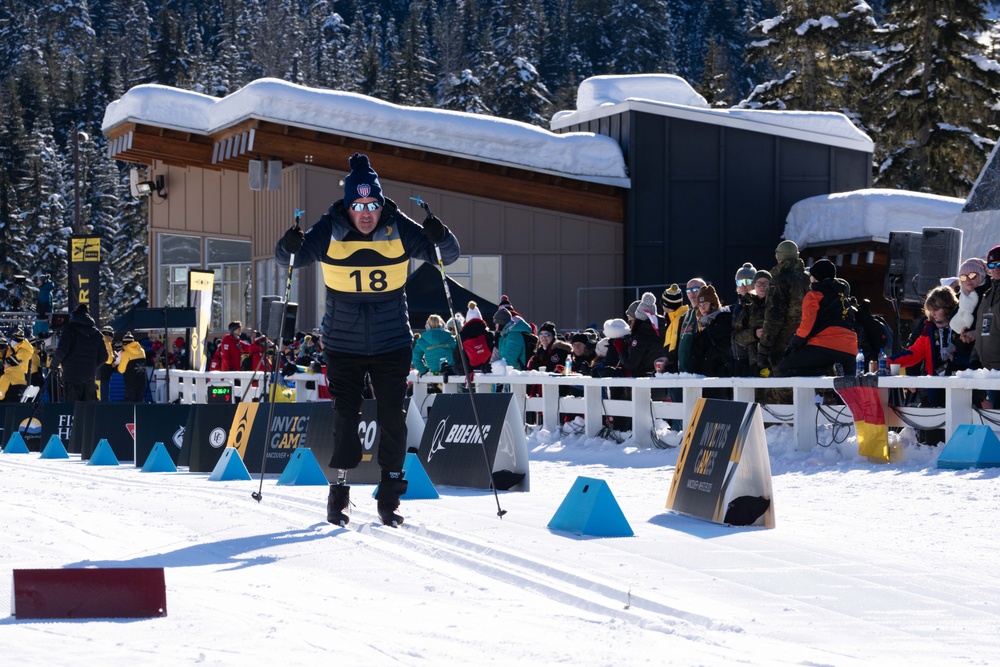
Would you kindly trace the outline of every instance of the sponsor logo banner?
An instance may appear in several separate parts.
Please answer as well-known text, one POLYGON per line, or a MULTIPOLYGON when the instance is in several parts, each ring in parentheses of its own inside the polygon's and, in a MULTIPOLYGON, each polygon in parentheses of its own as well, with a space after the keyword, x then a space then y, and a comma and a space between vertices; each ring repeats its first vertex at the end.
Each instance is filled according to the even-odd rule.
POLYGON ((135 467, 142 467, 157 441, 163 443, 176 466, 180 459, 183 443, 183 439, 192 406, 188 404, 142 404, 136 406, 135 443, 136 454, 135 467))

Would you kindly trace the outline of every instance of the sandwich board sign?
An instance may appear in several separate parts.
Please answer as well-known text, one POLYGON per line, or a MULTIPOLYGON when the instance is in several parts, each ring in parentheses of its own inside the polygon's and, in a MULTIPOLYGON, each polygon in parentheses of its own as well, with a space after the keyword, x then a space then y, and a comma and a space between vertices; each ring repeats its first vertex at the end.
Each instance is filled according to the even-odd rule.
POLYGON ((671 510, 723 524, 774 527, 775 519, 770 465, 760 405, 753 403, 701 398, 697 402, 684 438, 672 480, 666 507, 671 510))

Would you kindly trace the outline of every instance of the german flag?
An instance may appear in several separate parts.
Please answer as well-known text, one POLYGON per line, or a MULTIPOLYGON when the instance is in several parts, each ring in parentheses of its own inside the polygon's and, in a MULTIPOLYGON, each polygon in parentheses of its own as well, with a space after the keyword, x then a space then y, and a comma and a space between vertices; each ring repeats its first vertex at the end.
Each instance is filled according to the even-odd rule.
POLYGON ((878 462, 889 463, 888 433, 882 403, 879 395, 877 375, 864 375, 855 377, 849 376, 834 378, 834 389, 853 413, 860 454, 878 462))

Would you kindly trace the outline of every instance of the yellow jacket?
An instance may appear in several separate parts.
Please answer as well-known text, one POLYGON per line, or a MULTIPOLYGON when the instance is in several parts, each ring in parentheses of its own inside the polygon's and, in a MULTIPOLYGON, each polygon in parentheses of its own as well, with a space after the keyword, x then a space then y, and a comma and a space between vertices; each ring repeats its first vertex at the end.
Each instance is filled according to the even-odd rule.
POLYGON ((17 364, 13 366, 6 367, 3 373, 3 377, 7 380, 10 385, 20 385, 27 384, 27 378, 29 366, 31 364, 31 372, 37 371, 39 362, 35 354, 35 350, 31 343, 26 340, 22 340, 16 345, 8 348, 5 359, 12 356, 16 356, 17 364))
POLYGON ((124 345, 117 368, 120 373, 124 374, 128 368, 129 364, 140 360, 142 364, 133 364, 133 369, 137 366, 144 369, 146 356, 145 351, 138 342, 132 341, 124 345))
POLYGON ((111 340, 106 336, 104 336, 104 342, 106 347, 107 353, 107 359, 104 363, 110 366, 114 366, 114 359, 115 353, 113 349, 111 340))

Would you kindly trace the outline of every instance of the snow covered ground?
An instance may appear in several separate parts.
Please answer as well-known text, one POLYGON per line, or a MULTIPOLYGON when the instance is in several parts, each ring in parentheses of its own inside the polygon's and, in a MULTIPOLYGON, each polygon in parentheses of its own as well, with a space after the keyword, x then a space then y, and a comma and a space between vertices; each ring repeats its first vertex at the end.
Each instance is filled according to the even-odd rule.
POLYGON ((438 500, 403 501, 407 525, 397 529, 376 526, 371 486, 355 486, 351 528, 325 524, 325 487, 276 486, 274 477, 265 481, 260 505, 250 497, 259 482, 209 482, 205 473, 142 473, 131 466, 98 467, 71 460, 40 460, 37 454, 0 454, 0 566, 0 652, 6 665, 100 664, 105 665, 481 665, 784 665, 986 665, 1000 656, 1000 562, 994 542, 1000 523, 1000 470, 937 470, 937 449, 917 446, 904 435, 903 462, 878 466, 858 457, 856 440, 797 453, 787 426, 767 429, 774 490, 776 529, 726 527, 668 512, 665 504, 678 450, 651 450, 541 431, 530 436, 531 492, 499 494, 506 516, 500 521, 492 493, 440 486, 438 500), (168 616, 149 620, 30 621, 10 617, 11 569, 71 566, 164 566, 168 616), (605 479, 634 531, 634 538, 592 538, 551 531, 546 526, 578 475, 605 479))

